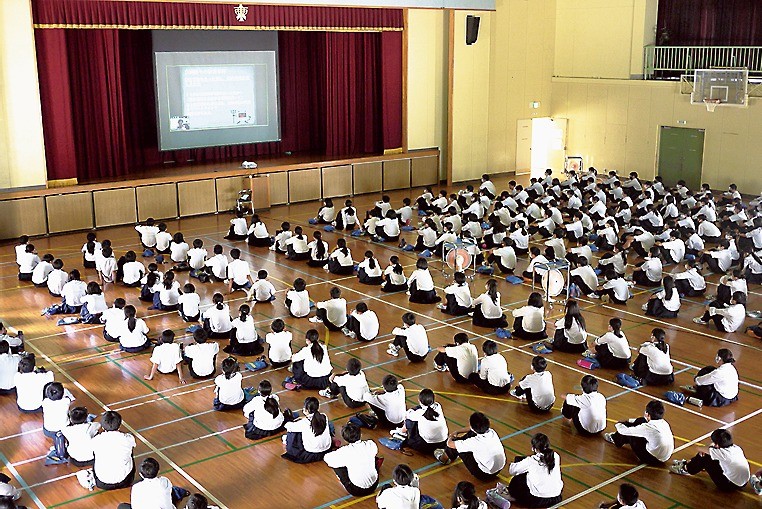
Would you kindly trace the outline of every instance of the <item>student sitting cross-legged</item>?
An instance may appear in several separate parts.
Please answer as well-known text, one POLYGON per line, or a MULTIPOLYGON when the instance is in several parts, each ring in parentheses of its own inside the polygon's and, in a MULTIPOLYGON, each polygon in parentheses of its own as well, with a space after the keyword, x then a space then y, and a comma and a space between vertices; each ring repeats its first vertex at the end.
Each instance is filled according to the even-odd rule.
POLYGON ((591 436, 599 433, 605 429, 606 425, 606 398, 598 392, 598 381, 593 375, 584 375, 580 384, 582 388, 583 394, 579 395, 571 394, 567 394, 562 409, 562 414, 569 424, 573 424, 578 433, 583 436, 591 436))
POLYGON ((153 458, 149 457, 143 460, 139 468, 139 473, 142 480, 131 487, 130 503, 121 503, 116 509, 141 509, 151 507, 162 509, 172 509, 177 502, 190 495, 189 491, 183 488, 173 486, 167 477, 159 476, 160 464, 153 458))
POLYGON ((376 443, 372 440, 362 440, 361 428, 352 423, 347 423, 342 430, 342 438, 348 443, 334 451, 330 452, 324 456, 324 460, 328 466, 332 468, 338 479, 349 494, 360 497, 369 495, 374 492, 378 484, 379 477, 376 462, 376 457, 378 450, 376 443))
POLYGON ((490 426, 490 420, 481 412, 474 412, 469 419, 470 428, 461 430, 450 435, 446 448, 435 451, 435 456, 442 464, 447 464, 459 457, 472 475, 478 479, 484 481, 495 479, 506 463, 505 451, 498 435, 490 426))

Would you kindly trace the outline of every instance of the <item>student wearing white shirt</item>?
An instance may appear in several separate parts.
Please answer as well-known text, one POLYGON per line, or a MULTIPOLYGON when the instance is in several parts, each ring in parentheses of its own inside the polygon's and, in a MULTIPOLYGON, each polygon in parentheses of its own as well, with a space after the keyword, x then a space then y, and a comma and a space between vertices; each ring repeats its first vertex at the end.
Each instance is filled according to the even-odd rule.
POLYGON ((530 409, 534 411, 543 413, 551 410, 555 400, 555 396, 551 372, 546 371, 547 365, 546 359, 541 356, 535 356, 532 360, 531 365, 533 372, 523 377, 515 388, 510 391, 510 394, 518 399, 525 399, 530 409))
POLYGON ((196 291, 195 286, 191 283, 187 283, 183 286, 183 290, 178 299, 178 312, 185 322, 197 322, 200 318, 201 313, 199 308, 200 302, 200 298, 196 291))
POLYGON ((403 198, 403 206, 399 209, 395 210, 399 221, 402 226, 410 226, 412 220, 413 214, 413 210, 411 206, 411 200, 408 198, 403 198))
POLYGON ((660 247, 660 249, 662 256, 667 263, 673 263, 678 264, 682 262, 686 252, 686 246, 684 241, 680 237, 680 233, 677 229, 672 229, 669 234, 670 240, 655 244, 660 247))
POLYGON ((701 239, 706 243, 718 243, 721 239, 722 234, 718 227, 704 215, 701 214, 697 216, 697 223, 698 221, 696 232, 701 239))
POLYGON ((653 466, 660 466, 668 460, 674 451, 674 438, 670 426, 664 419, 665 410, 662 401, 652 400, 646 406, 645 412, 643 417, 618 422, 615 426, 617 432, 604 434, 605 440, 620 448, 629 444, 640 462, 653 466))
POLYGON ((77 269, 73 269, 69 274, 69 281, 63 287, 61 291, 62 303, 43 309, 43 315, 68 314, 80 314, 82 307, 82 297, 86 295, 87 284, 80 279, 80 274, 77 269))
POLYGON ((334 221, 334 225, 338 231, 344 230, 351 231, 355 230, 358 225, 357 211, 351 200, 346 200, 343 207, 336 216, 336 220, 334 221))
POLYGON ((223 247, 218 244, 213 247, 214 256, 205 261, 204 266, 204 272, 209 275, 212 281, 219 282, 223 282, 227 277, 228 258, 223 253, 223 247))
POLYGON ((485 292, 473 300, 473 308, 472 325, 479 327, 492 328, 494 329, 507 327, 508 323, 504 314, 500 303, 501 295, 497 290, 497 281, 494 279, 489 279, 485 285, 485 292))
POLYGON ((650 256, 645 257, 645 261, 638 264, 632 274, 632 279, 634 283, 641 286, 652 287, 660 286, 663 268, 658 247, 652 247, 650 251, 650 256))
POLYGON ((373 251, 365 251, 364 258, 358 265, 357 272, 358 282, 362 284, 371 285, 381 285, 383 281, 383 272, 379 262, 374 256, 373 251))
POLYGON ((156 246, 156 236, 159 232, 159 228, 155 224, 154 218, 147 218, 144 225, 138 224, 134 229, 139 233, 142 246, 147 250, 153 250, 156 246))
POLYGON ((289 409, 281 412, 279 404, 279 398, 277 394, 272 394, 272 384, 267 380, 263 380, 259 382, 257 394, 243 407, 243 412, 244 416, 248 417, 248 423, 244 425, 245 437, 250 440, 256 440, 275 435, 283 431, 285 422, 293 420, 293 414, 289 409))
POLYGON ((203 247, 203 241, 200 239, 195 239, 192 244, 193 246, 187 253, 188 266, 190 267, 191 271, 190 273, 191 277, 197 277, 204 267, 208 253, 203 247))
POLYGON ((692 297, 704 295, 706 288, 706 282, 700 271, 699 265, 694 262, 686 262, 684 266, 685 271, 672 274, 675 283, 675 287, 681 295, 688 297, 692 297))
POLYGON ((259 270, 257 274, 257 279, 249 290, 247 300, 262 303, 266 303, 274 301, 276 292, 275 288, 270 281, 267 280, 268 274, 267 270, 259 270))
POLYGON ((13 248, 15 249, 16 263, 20 266, 23 255, 26 251, 26 247, 29 241, 29 237, 26 235, 22 235, 19 239, 19 243, 13 248))
POLYGON ((581 387, 583 391, 582 395, 566 394, 562 409, 562 414, 569 424, 572 424, 580 435, 585 436, 592 436, 597 434, 604 430, 606 426, 606 398, 598 392, 598 381, 593 375, 584 375, 581 381, 581 387))
POLYGON ((121 298, 118 298, 114 300, 113 306, 102 313, 100 320, 104 325, 103 335, 106 340, 110 342, 118 342, 119 340, 120 328, 124 319, 124 313, 123 309, 126 304, 125 299, 121 298))
MULTIPOLYGON (((284 254, 288 254, 288 241, 292 238, 293 234, 290 223, 286 221, 281 223, 281 228, 275 232, 275 236, 273 238, 273 245, 269 249, 277 253, 284 254)), ((304 244, 306 247, 306 240, 304 244)))
POLYGON ((175 270, 187 270, 188 265, 187 262, 188 254, 190 247, 184 239, 182 232, 177 232, 173 235, 173 239, 169 246, 170 252, 170 259, 177 264, 175 270))
POLYGON ((739 379, 738 374, 734 366, 735 360, 731 351, 727 349, 719 349, 715 361, 718 367, 707 366, 701 369, 694 378, 694 385, 682 387, 690 392, 695 392, 696 397, 702 400, 706 406, 722 407, 738 400, 739 386, 739 379))
POLYGON ((101 285, 105 285, 107 283, 112 283, 116 282, 117 266, 117 261, 113 254, 111 246, 104 245, 102 249, 101 254, 96 261, 96 268, 101 285))
POLYGON ((30 244, 26 244, 24 253, 17 254, 17 262, 19 265, 18 281, 32 281, 32 274, 35 267, 40 263, 40 259, 37 254, 34 245, 30 244))
POLYGON ((232 320, 229 335, 230 341, 229 345, 224 347, 222 350, 231 355, 248 356, 260 355, 264 351, 263 342, 259 337, 255 326, 254 319, 250 314, 251 310, 248 305, 244 304, 239 307, 239 316, 232 320))
POLYGON ((647 509, 643 501, 639 499, 639 494, 636 488, 632 485, 628 483, 623 483, 619 488, 616 500, 609 502, 602 502, 596 507, 599 509, 647 509))
POLYGON ((156 235, 156 250, 157 254, 170 254, 169 246, 173 238, 171 234, 167 231, 167 227, 166 223, 158 223, 158 229, 159 231, 156 235))
POLYGON ((624 245, 618 243, 614 246, 613 253, 605 253, 599 260, 597 268, 605 273, 608 268, 613 269, 616 275, 624 277, 627 263, 627 250, 622 246, 624 245))
POLYGON ((0 339, 0 395, 14 394, 16 390, 15 385, 15 378, 18 371, 18 367, 21 357, 19 354, 12 353, 9 343, 5 339, 0 339))
POLYGON ((331 399, 341 396, 343 401, 349 408, 353 409, 361 407, 365 405, 365 395, 370 392, 365 374, 362 370, 361 362, 356 358, 350 358, 346 364, 347 371, 340 374, 331 374, 329 378, 329 387, 318 392, 321 396, 331 399))
POLYGON ((466 315, 472 311, 473 298, 472 300, 470 289, 467 283, 465 274, 459 271, 454 274, 453 283, 445 288, 445 300, 446 304, 439 304, 438 308, 444 313, 455 316, 461 316, 466 315))
POLYGON ((592 298, 600 298, 607 297, 610 302, 617 304, 625 304, 630 297, 629 284, 625 279, 617 274, 614 268, 607 268, 604 273, 605 281, 594 294, 591 295, 592 298))
POLYGON ((308 320, 312 323, 323 323, 329 331, 341 331, 347 322, 346 304, 346 300, 341 297, 341 291, 337 286, 330 289, 330 299, 327 301, 317 302, 315 306, 316 310, 316 315, 308 320))
POLYGON ((224 238, 227 240, 246 240, 248 236, 248 226, 242 210, 236 210, 236 217, 230 220, 231 225, 228 234, 224 238))
POLYGON ((273 240, 270 235, 264 222, 262 222, 257 214, 252 214, 251 223, 247 232, 247 241, 248 245, 258 247, 269 247, 273 244, 273 240))
POLYGON ((180 283, 175 280, 175 275, 174 271, 170 270, 164 274, 163 280, 158 286, 158 290, 154 292, 153 301, 153 306, 148 308, 165 311, 177 311, 179 308, 179 298, 181 294, 180 283))
POLYGON ((516 266, 516 253, 513 247, 514 243, 512 239, 507 237, 503 239, 502 246, 494 250, 487 258, 487 262, 491 264, 495 263, 502 274, 513 274, 516 266))
POLYGON ((101 427, 98 422, 88 422, 88 410, 84 407, 74 407, 69 412, 69 424, 61 430, 66 442, 66 449, 69 463, 77 467, 92 466, 94 459, 92 444, 92 438, 96 436, 101 427))
POLYGON ((528 245, 529 241, 529 235, 525 228, 526 223, 522 220, 519 220, 514 223, 514 230, 508 235, 514 242, 514 251, 517 256, 526 256, 529 251, 528 245))
POLYGON ((717 249, 704 252, 699 254, 698 260, 706 265, 709 270, 716 274, 724 274, 731 266, 733 264, 732 253, 729 248, 730 244, 728 240, 723 239, 717 249))
POLYGON ((199 328, 193 332, 194 343, 184 348, 183 360, 187 362, 189 371, 192 377, 196 379, 207 379, 213 377, 216 372, 216 358, 219 351, 219 345, 215 342, 208 342, 208 336, 205 329, 199 328))
POLYGON ((306 282, 301 278, 296 278, 294 282, 293 288, 287 292, 284 302, 289 311, 289 314, 297 318, 302 318, 309 315, 311 306, 309 295, 306 289, 306 282))
POLYGON ((548 337, 546 331, 546 325, 544 319, 544 307, 541 295, 537 292, 532 292, 528 298, 527 305, 512 311, 514 320, 512 336, 520 339, 534 341, 546 339, 548 337))
POLYGON ((44 394, 44 398, 42 402, 43 418, 43 434, 49 438, 54 438, 63 428, 69 424, 69 416, 68 418, 70 404, 74 399, 73 395, 67 390, 65 390, 62 384, 58 382, 51 382, 45 385, 44 394))
POLYGON ((392 473, 392 484, 387 484, 383 486, 376 497, 376 503, 379 509, 419 509, 421 501, 418 477, 408 465, 400 464, 395 467, 392 473))
POLYGON ((336 212, 335 207, 331 198, 324 198, 323 202, 323 206, 319 210, 317 215, 310 224, 331 224, 335 220, 336 216, 336 212))
POLYGON ((723 303, 715 300, 705 307, 704 316, 693 318, 694 323, 701 325, 707 325, 711 320, 719 332, 734 332, 740 329, 744 322, 746 315, 746 305, 747 299, 746 294, 740 291, 736 291, 733 295, 727 308, 723 303))
POLYGON ((222 373, 215 378, 215 385, 213 405, 214 410, 219 411, 223 411, 238 410, 243 408, 247 401, 247 394, 242 387, 242 376, 239 371, 241 367, 234 357, 228 357, 221 362, 221 369, 222 373))
POLYGON ((285 241, 287 253, 286 258, 295 261, 303 261, 308 259, 310 254, 310 248, 308 247, 307 238, 304 234, 301 226, 297 226, 294 230, 294 234, 285 241))
POLYGON ((442 464, 448 464, 459 457, 468 470, 473 476, 482 481, 494 480, 506 464, 505 451, 498 435, 490 426, 489 418, 480 412, 473 412, 469 419, 470 429, 464 429, 449 435, 446 448, 435 451, 435 456, 442 464))
POLYGON ((404 424, 406 412, 405 393, 404 387, 400 384, 394 375, 386 374, 382 381, 382 389, 375 392, 370 392, 365 394, 365 400, 376 416, 377 420, 377 426, 387 429, 392 429, 397 428, 404 424))
POLYGON ((213 305, 205 310, 201 315, 204 329, 205 329, 209 338, 214 339, 228 339, 230 336, 230 332, 233 326, 230 315, 230 310, 228 305, 224 303, 224 296, 220 293, 214 293, 212 301, 213 305))
POLYGON ((227 275, 229 282, 228 293, 238 290, 247 291, 251 286, 253 282, 251 274, 251 269, 248 262, 240 259, 241 253, 239 249, 235 248, 230 251, 230 256, 232 260, 227 267, 227 275))
POLYGON ((332 437, 334 432, 326 415, 319 412, 319 400, 314 397, 307 397, 304 402, 303 411, 303 417, 285 424, 286 433, 282 438, 284 452, 281 457, 290 461, 301 464, 311 463, 323 460, 325 455, 332 449, 333 445, 332 437))
POLYGON ((454 343, 438 348, 438 352, 434 359, 434 367, 439 371, 449 371, 453 378, 460 383, 468 383, 471 376, 477 373, 478 369, 478 352, 475 346, 469 342, 468 334, 460 332, 453 337, 454 343))
POLYGON ((585 320, 581 313, 578 301, 571 299, 565 304, 565 315, 555 322, 555 331, 552 343, 546 343, 546 346, 555 351, 560 351, 570 353, 583 353, 586 348, 587 333, 585 320))
POLYGON ((52 263, 54 260, 53 254, 45 254, 40 262, 33 268, 31 281, 34 285, 41 288, 47 287, 48 276, 54 269, 52 263))
POLYGON ((381 290, 385 292, 400 292, 409 290, 408 289, 407 279, 402 266, 399 262, 399 257, 394 255, 390 257, 389 264, 383 272, 383 276, 384 282, 381 287, 381 290))
POLYGON ((533 435, 531 442, 532 454, 518 461, 515 461, 509 465, 509 474, 513 475, 508 487, 509 494, 515 503, 523 507, 550 507, 560 503, 562 499, 563 482, 561 472, 560 457, 551 447, 548 437, 541 433, 533 435))
POLYGON ((540 248, 536 246, 532 246, 529 251, 530 262, 526 270, 521 275, 530 283, 534 277, 535 283, 541 283, 542 277, 548 270, 545 265, 549 263, 548 259, 545 255, 541 254, 540 248))
POLYGON ((595 339, 592 344, 593 345, 585 354, 586 357, 595 357, 603 368, 618 369, 628 369, 631 356, 631 353, 627 339, 621 330, 622 322, 620 318, 611 318, 609 322, 607 333, 595 339), (590 352, 594 348, 594 353, 590 352))
POLYGON ((508 371, 507 363, 504 357, 499 353, 497 343, 491 340, 486 340, 482 346, 485 356, 479 363, 477 372, 471 374, 468 380, 485 393, 493 395, 500 395, 509 393, 514 376, 508 371))
POLYGON ((130 304, 123 307, 124 317, 122 322, 118 324, 117 332, 121 350, 131 353, 136 353, 145 350, 151 346, 151 342, 147 335, 149 330, 144 320, 140 318, 136 318, 136 308, 130 304))
POLYGON ((416 316, 412 313, 408 312, 402 316, 403 328, 396 327, 391 331, 395 337, 394 341, 388 345, 387 354, 397 357, 399 354, 400 349, 404 350, 407 357, 410 362, 421 362, 425 360, 429 350, 429 346, 428 337, 425 328, 421 325, 416 323, 416 316))
POLYGON ((676 318, 681 305, 680 296, 678 291, 675 287, 675 282, 672 276, 665 276, 662 282, 663 289, 651 295, 648 301, 641 307, 647 316, 653 316, 659 318, 676 318))
POLYGON ((130 503, 121 503, 116 509, 174 509, 177 502, 191 493, 182 488, 174 487, 166 477, 159 477, 160 464, 153 458, 149 457, 143 460, 138 470, 142 480, 132 486, 131 492, 130 503))
POLYGON ((137 287, 141 285, 141 280, 146 273, 146 269, 142 262, 137 261, 135 251, 128 251, 124 257, 126 262, 122 265, 121 272, 117 275, 121 274, 121 279, 124 285, 128 287, 137 287))
POLYGON ((373 494, 378 484, 379 477, 376 465, 377 446, 373 440, 361 440, 361 429, 353 423, 347 423, 342 430, 342 437, 348 444, 326 454, 324 460, 328 466, 332 468, 338 479, 350 495, 361 497, 373 494))
POLYGON ((650 341, 643 343, 639 349, 639 354, 632 366, 632 370, 635 377, 641 380, 644 385, 655 386, 672 384, 674 381, 673 367, 671 363, 669 346, 665 341, 666 334, 664 329, 656 328, 652 330, 650 341))
POLYGON ((354 262, 352 258, 351 251, 347 248, 345 239, 341 238, 337 240, 337 245, 333 252, 329 256, 326 268, 327 271, 333 274, 340 275, 352 275, 354 272, 354 262))
POLYGON ((64 262, 60 259, 56 259, 52 262, 53 270, 48 274, 47 281, 47 287, 50 294, 56 297, 60 297, 63 287, 68 281, 68 273, 63 270, 64 262))
POLYGON ((725 429, 720 428, 711 433, 711 443, 707 449, 701 450, 690 460, 675 460, 670 469, 673 473, 684 475, 696 475, 705 470, 718 489, 724 492, 730 492, 742 490, 750 479, 750 467, 742 449, 733 443, 732 435, 725 429))
POLYGON ((27 413, 36 413, 42 411, 43 392, 46 385, 54 380, 54 376, 52 372, 47 371, 41 367, 35 370, 35 359, 33 355, 28 354, 20 358, 18 365, 18 371, 14 378, 14 384, 16 388, 17 405, 20 411, 27 413))
POLYGON ((322 240, 322 233, 319 231, 314 231, 313 236, 314 240, 307 244, 309 251, 309 257, 307 263, 308 266, 313 267, 323 267, 327 264, 329 256, 329 247, 328 243, 322 240))
POLYGON ((314 329, 309 329, 306 334, 306 346, 292 356, 292 369, 293 377, 286 378, 306 389, 315 389, 319 390, 326 389, 329 385, 329 378, 332 372, 332 366, 330 361, 327 347, 319 339, 318 331, 314 329))
POLYGON ((392 436, 398 439, 402 439, 401 450, 409 448, 428 455, 433 454, 435 450, 445 448, 449 433, 446 420, 441 405, 435 401, 435 396, 433 390, 427 388, 420 391, 418 398, 419 404, 407 412, 403 426, 392 431, 392 436))
POLYGON ((186 382, 183 374, 182 365, 183 359, 181 345, 178 343, 174 343, 175 334, 171 329, 166 329, 162 333, 157 346, 153 350, 150 360, 152 365, 150 373, 144 376, 144 380, 152 380, 157 372, 164 374, 170 374, 175 371, 177 371, 180 382, 183 386, 186 382))
POLYGON ((373 239, 383 242, 398 242, 400 237, 400 225, 395 210, 388 210, 385 217, 376 222, 373 239))
POLYGON ((359 302, 356 306, 354 311, 349 316, 346 324, 342 331, 344 334, 353 339, 366 342, 375 339, 378 334, 380 325, 378 318, 375 312, 370 310, 365 302, 359 302))
POLYGON ((415 251, 420 252, 427 250, 434 252, 436 248, 436 243, 438 236, 437 229, 434 222, 431 218, 427 218, 424 222, 423 228, 419 229, 417 239, 414 248, 415 251))
POLYGON ((101 250, 101 244, 97 242, 95 233, 91 232, 87 234, 87 242, 83 246, 81 250, 83 254, 83 267, 86 268, 92 269, 96 268, 96 261, 98 254, 101 250))
POLYGON ((570 277, 570 283, 577 285, 583 295, 593 295, 598 286, 598 276, 593 268, 589 264, 590 258, 580 255, 573 255, 571 252, 567 257, 572 257, 572 268, 569 273, 570 277))
POLYGON ((136 445, 135 438, 130 434, 117 431, 123 422, 119 413, 114 411, 108 411, 103 414, 101 421, 103 432, 95 436, 91 441, 94 455, 94 463, 93 468, 96 487, 105 490, 114 490, 129 487, 133 482, 135 471, 133 456, 133 450, 136 445))
POLYGON ((271 332, 266 335, 265 342, 269 345, 268 352, 268 359, 273 369, 276 369, 290 364, 292 355, 291 347, 292 339, 292 332, 285 330, 285 324, 282 319, 277 318, 271 324, 271 332))

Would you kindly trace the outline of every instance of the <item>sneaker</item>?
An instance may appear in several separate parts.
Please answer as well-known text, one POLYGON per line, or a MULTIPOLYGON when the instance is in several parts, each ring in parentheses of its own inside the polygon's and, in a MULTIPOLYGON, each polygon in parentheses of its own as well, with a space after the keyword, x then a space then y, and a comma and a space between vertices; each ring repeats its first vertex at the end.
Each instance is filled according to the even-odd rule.
POLYGON ((348 334, 345 335, 351 339, 355 339, 356 337, 356 333, 352 331, 349 331, 348 334))
POLYGON ((405 239, 401 239, 398 245, 399 248, 404 248, 407 243, 405 239))
POLYGON ((450 457, 447 455, 444 449, 436 449, 434 453, 435 458, 441 463, 445 465, 449 464, 451 461, 450 457))
POLYGON ((436 306, 437 308, 438 309, 443 311, 446 310, 446 305, 445 305, 441 303, 436 306))
POLYGON ((647 311, 648 307, 648 305, 647 304, 643 304, 641 307, 641 308, 643 311, 647 311))
POLYGON ((604 440, 612 444, 615 444, 613 437, 614 433, 605 433, 603 436, 604 440))
POLYGON ((694 317, 692 321, 697 324, 702 325, 706 325, 707 323, 701 318, 703 317, 694 317))
POLYGON ((401 426, 390 431, 390 435, 394 437, 399 437, 406 438, 407 436, 407 432, 405 431, 403 426, 401 426))
POLYGON ((762 495, 762 481, 759 477, 755 475, 751 475, 749 482, 750 485, 753 491, 758 495, 762 495))
POLYGON ((588 298, 593 299, 600 299, 600 296, 594 293, 590 293, 592 294, 587 295, 588 298))
POLYGON ((687 461, 683 459, 681 460, 675 460, 669 469, 672 473, 680 475, 690 475, 686 468, 687 461))
POLYGON ((433 365, 436 370, 442 372, 448 371, 448 369, 447 365, 443 365, 441 366, 434 362, 433 365))
POLYGON ((323 323, 321 319, 316 316, 309 318, 309 322, 314 323, 323 323))
POLYGON ((399 356, 399 348, 393 345, 389 345, 388 349, 387 350, 387 354, 388 354, 395 357, 399 356))
POLYGON ((696 391, 696 389, 694 385, 684 385, 679 387, 681 388, 681 389, 687 392, 695 393, 696 391))
POLYGON ((342 327, 341 331, 345 336, 349 336, 349 335, 351 331, 346 327, 342 327))
POLYGON ((522 394, 523 395, 518 395, 516 391, 516 388, 514 388, 509 391, 509 393, 510 395, 515 398, 521 400, 525 400, 526 398, 526 396, 522 394))
POLYGON ((322 397, 330 399, 333 399, 334 396, 332 394, 329 388, 325 388, 327 389, 320 390, 318 394, 322 397))
POLYGON ((609 303, 610 299, 609 295, 602 295, 600 298, 600 300, 604 303, 609 303))
POLYGON ((407 438, 407 434, 405 433, 397 432, 396 430, 391 433, 392 438, 395 440, 403 441, 407 438))

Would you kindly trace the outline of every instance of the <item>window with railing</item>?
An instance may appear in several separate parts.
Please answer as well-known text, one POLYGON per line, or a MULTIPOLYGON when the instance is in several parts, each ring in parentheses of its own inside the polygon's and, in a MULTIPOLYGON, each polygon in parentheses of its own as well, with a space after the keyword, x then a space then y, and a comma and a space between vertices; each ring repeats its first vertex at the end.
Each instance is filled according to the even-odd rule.
POLYGON ((645 47, 644 66, 644 78, 649 79, 679 79, 682 74, 691 74, 697 69, 707 69, 727 67, 747 68, 750 75, 762 75, 762 46, 662 46, 650 45, 645 47))

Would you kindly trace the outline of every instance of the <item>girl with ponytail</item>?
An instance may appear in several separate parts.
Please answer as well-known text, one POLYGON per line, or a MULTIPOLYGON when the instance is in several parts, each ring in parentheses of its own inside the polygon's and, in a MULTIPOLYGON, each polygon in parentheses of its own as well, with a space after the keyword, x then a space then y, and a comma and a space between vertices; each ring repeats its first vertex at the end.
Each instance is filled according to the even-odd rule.
POLYGON ((136 308, 130 304, 123 307, 124 317, 124 323, 120 328, 119 341, 122 350, 130 353, 134 353, 142 351, 150 347, 151 343, 147 336, 149 330, 143 319, 136 318, 136 308))
POLYGON ((203 328, 207 331, 208 337, 212 339, 226 339, 230 337, 230 332, 233 326, 231 321, 230 312, 228 305, 224 303, 224 297, 220 292, 214 294, 212 299, 213 305, 202 313, 203 328))
POLYGON ((152 271, 145 276, 145 283, 143 284, 139 298, 140 301, 154 303, 155 294, 160 290, 161 275, 160 272, 152 271))
POLYGON ((314 397, 307 397, 304 402, 303 413, 304 417, 285 424, 287 434, 282 437, 284 452, 281 457, 290 461, 303 464, 321 461, 327 452, 332 449, 332 438, 334 434, 333 426, 325 414, 319 413, 319 400, 314 397))
POLYGON ((314 329, 310 329, 306 334, 306 346, 292 356, 292 362, 292 381, 303 388, 320 390, 325 389, 329 386, 329 379, 332 369, 327 348, 319 339, 318 331, 314 329))
POLYGON ((593 354, 591 356, 596 358, 603 368, 626 370, 630 365, 631 352, 628 341, 621 329, 622 325, 621 319, 617 318, 610 319, 607 333, 594 340, 594 354, 589 351, 585 353, 593 354))
POLYGON ((237 410, 243 408, 247 401, 249 395, 242 389, 242 376, 240 373, 240 366, 237 360, 233 357, 228 357, 222 361, 221 366, 222 373, 215 378, 215 397, 213 401, 213 408, 217 411, 224 411, 237 410))
POLYGON ((662 283, 663 289, 650 296, 648 302, 641 307, 647 316, 652 316, 660 318, 676 318, 681 305, 680 296, 675 286, 675 281, 672 276, 667 275, 663 278, 662 283))
POLYGON ((295 261, 301 261, 308 260, 310 255, 310 249, 307 242, 307 237, 303 234, 303 230, 301 226, 297 226, 294 230, 294 234, 286 241, 286 258, 295 261))
POLYGON ((451 505, 453 509, 487 509, 488 505, 477 497, 475 487, 472 482, 464 481, 460 481, 456 486, 453 495, 451 505))
POLYGON ((384 271, 382 277, 384 281, 381 290, 385 292, 396 292, 407 291, 408 287, 407 283, 407 279, 404 273, 402 265, 399 262, 399 258, 395 255, 390 257, 389 264, 384 271))
POLYGON ((430 455, 436 450, 445 447, 448 436, 448 429, 441 405, 435 401, 435 393, 430 389, 423 389, 419 394, 419 405, 408 411, 403 426, 392 431, 392 437, 403 440, 401 449, 409 448, 430 455))
POLYGON ((177 311, 179 308, 179 298, 182 293, 180 289, 180 285, 175 279, 175 274, 171 269, 164 274, 164 278, 162 282, 158 287, 158 291, 155 291, 153 295, 153 306, 148 308, 165 311, 177 311))
POLYGON ((497 281, 494 279, 489 279, 485 286, 485 293, 483 293, 473 301, 474 312, 472 321, 474 326, 490 328, 494 329, 507 327, 508 324, 505 316, 502 312, 500 301, 500 294, 497 290, 497 281))
POLYGON ((319 231, 314 231, 313 236, 314 240, 307 245, 309 249, 309 259, 307 265, 311 267, 324 267, 328 261, 329 249, 328 243, 322 240, 322 233, 319 231))
POLYGON ((531 442, 532 454, 510 464, 509 469, 509 474, 513 475, 508 487, 509 493, 514 502, 522 507, 539 508, 546 508, 559 503, 562 499, 561 493, 563 488, 560 465, 560 457, 551 447, 548 437, 541 433, 533 435, 531 442))
POLYGON ((230 344, 223 349, 226 353, 243 356, 250 356, 259 355, 264 352, 264 348, 255 328, 254 320, 250 315, 251 310, 248 305, 244 304, 239 307, 239 316, 232 321, 232 327, 230 331, 230 344))
POLYGON ((341 238, 337 240, 337 247, 329 256, 326 271, 339 275, 352 275, 354 271, 354 262, 350 250, 347 248, 345 239, 341 238))
POLYGON ((258 215, 254 214, 252 217, 251 224, 247 232, 247 242, 250 246, 261 247, 269 247, 273 244, 273 240, 270 235, 265 224, 260 219, 258 215))
POLYGON ((364 260, 358 265, 357 273, 359 282, 368 285, 380 285, 383 281, 383 272, 377 259, 376 260, 372 251, 366 251, 364 260))
POLYGON ((243 408, 244 416, 248 417, 248 422, 244 425, 245 435, 247 439, 254 440, 264 438, 278 434, 284 430, 284 423, 293 420, 293 413, 287 409, 281 412, 279 405, 279 399, 277 395, 272 393, 272 384, 267 380, 263 380, 259 383, 258 392, 243 408))

